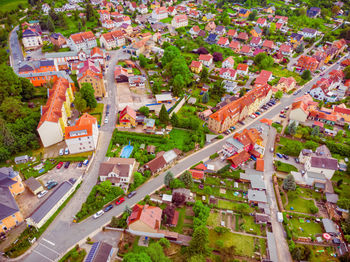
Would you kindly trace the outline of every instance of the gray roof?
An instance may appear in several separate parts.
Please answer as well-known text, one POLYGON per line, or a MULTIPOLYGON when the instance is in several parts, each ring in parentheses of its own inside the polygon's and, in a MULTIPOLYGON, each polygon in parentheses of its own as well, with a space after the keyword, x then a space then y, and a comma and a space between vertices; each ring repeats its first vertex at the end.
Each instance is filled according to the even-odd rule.
POLYGON ((16 183, 17 182, 11 179, 12 178, 18 175, 18 172, 16 172, 11 168, 6 167, 2 167, 1 169, 0 167, 0 186, 7 187, 8 187, 16 183))
POLYGON ((269 232, 267 232, 267 243, 269 255, 270 261, 274 262, 278 262, 277 250, 276 245, 275 237, 274 237, 273 233, 269 232))
POLYGON ((166 163, 170 163, 171 162, 178 157, 177 156, 177 155, 175 151, 173 150, 172 150, 165 152, 163 155, 163 157, 166 162, 166 163))
POLYGON ((337 194, 331 193, 326 193, 326 196, 327 202, 334 203, 336 204, 338 200, 339 196, 337 194))
POLYGON ((36 190, 42 186, 39 181, 37 181, 34 177, 30 177, 30 178, 24 181, 27 187, 29 187, 31 191, 35 191, 36 190))
POLYGON ((266 189, 266 187, 263 179, 261 175, 250 175, 251 187, 254 189, 266 189))
POLYGON ((9 216, 10 216, 19 211, 19 209, 15 200, 10 191, 8 187, 0 187, 0 220, 1 220, 9 216))
POLYGON ((318 168, 322 168, 330 170, 337 170, 338 168, 338 162, 336 159, 323 157, 311 157, 311 167, 318 168))
POLYGON ((15 157, 14 161, 15 159, 15 162, 24 160, 28 160, 29 158, 29 156, 27 155, 23 155, 21 156, 15 157))
POLYGON ((322 219, 322 221, 324 228, 327 233, 337 233, 336 228, 333 221, 329 219, 322 219))
POLYGON ((72 187, 73 186, 70 182, 66 181, 64 181, 64 182, 60 184, 48 198, 32 213, 30 217, 35 223, 39 223, 52 209, 63 197, 72 187))
POLYGON ((248 199, 249 201, 260 202, 267 203, 267 199, 265 191, 262 191, 249 189, 248 192, 248 199))
POLYGON ((226 143, 230 144, 236 148, 238 150, 242 149, 244 146, 242 143, 235 139, 231 138, 230 138, 228 139, 227 139, 226 143))
POLYGON ((324 174, 313 172, 307 172, 307 176, 310 178, 321 180, 326 180, 326 178, 324 174))
POLYGON ((95 242, 90 250, 89 254, 88 255, 85 260, 85 262, 103 262, 108 261, 110 255, 113 250, 112 244, 111 246, 110 244, 103 242, 95 242))

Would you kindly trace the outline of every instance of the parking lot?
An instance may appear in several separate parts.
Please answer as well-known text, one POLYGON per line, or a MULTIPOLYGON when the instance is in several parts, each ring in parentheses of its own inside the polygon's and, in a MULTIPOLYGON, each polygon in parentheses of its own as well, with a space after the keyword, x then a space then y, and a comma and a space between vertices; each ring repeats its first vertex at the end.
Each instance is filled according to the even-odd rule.
MULTIPOLYGON (((50 180, 54 180, 59 184, 72 178, 76 179, 81 176, 84 172, 86 168, 84 165, 81 169, 77 167, 78 163, 73 163, 66 169, 63 165, 61 169, 54 168, 50 171, 36 179, 44 186, 46 182, 50 180)), ((51 189, 45 196, 40 199, 35 195, 26 187, 24 192, 16 197, 17 203, 24 217, 28 217, 49 195, 53 192, 55 188, 51 189)))

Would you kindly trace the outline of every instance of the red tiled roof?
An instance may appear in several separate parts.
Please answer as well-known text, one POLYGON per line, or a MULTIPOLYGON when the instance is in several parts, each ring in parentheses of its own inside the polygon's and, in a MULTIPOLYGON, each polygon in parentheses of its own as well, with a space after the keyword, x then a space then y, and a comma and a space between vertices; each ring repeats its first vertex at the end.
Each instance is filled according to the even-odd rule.
POLYGON ((133 207, 132 212, 128 219, 128 225, 140 220, 151 228, 156 230, 160 228, 161 222, 162 211, 163 210, 158 207, 145 205, 144 206, 137 204, 133 207))
POLYGON ((65 129, 65 139, 80 138, 78 137, 92 136, 93 125, 96 124, 96 118, 92 116, 87 113, 84 113, 79 119, 74 126, 67 126, 65 129), (70 132, 75 131, 82 131, 80 130, 85 130, 87 131, 86 134, 82 134, 78 136, 77 135, 73 136, 72 137, 70 132))
POLYGON ((279 49, 281 52, 290 52, 291 50, 291 46, 287 44, 282 44, 279 49))
POLYGON ((261 41, 261 38, 259 37, 252 37, 252 41, 251 39, 250 44, 257 45, 259 45, 261 41))
POLYGON ((240 51, 240 52, 248 54, 246 53, 249 53, 251 51, 251 47, 248 45, 243 45, 243 46, 240 51))
POLYGON ((193 60, 191 63, 190 67, 192 68, 192 67, 196 68, 200 68, 200 67, 202 64, 202 62, 193 60))
POLYGON ((220 38, 217 43, 217 45, 223 45, 227 44, 229 40, 227 39, 229 38, 224 37, 220 37, 220 38))
POLYGON ((284 78, 286 77, 281 77, 278 83, 281 84, 279 83, 284 83, 289 87, 294 83, 296 83, 296 80, 292 77, 284 78))
POLYGON ((199 59, 200 60, 205 61, 209 61, 214 57, 210 54, 200 54, 199 59))
POLYGON ((246 151, 243 151, 239 153, 232 156, 227 159, 228 160, 232 162, 235 167, 237 167, 246 161, 250 158, 250 154, 246 151))
POLYGON ((240 47, 240 43, 237 41, 232 40, 229 46, 230 48, 235 49, 239 49, 240 47))
POLYGON ((350 109, 348 108, 341 107, 337 106, 334 107, 334 112, 343 114, 350 115, 350 109))
POLYGON ((246 71, 248 69, 248 65, 246 64, 238 64, 237 69, 238 70, 242 71, 246 71))
POLYGON ((273 48, 274 44, 275 43, 271 40, 265 40, 263 43, 263 47, 272 48, 273 48))
POLYGON ((136 113, 131 107, 127 106, 120 112, 120 116, 119 119, 123 119, 126 114, 127 114, 134 119, 136 119, 136 113))
POLYGON ((94 34, 90 31, 86 32, 82 32, 71 35, 70 37, 73 41, 74 43, 78 44, 86 41, 95 40, 96 38, 94 34))
POLYGON ((242 32, 238 34, 237 38, 241 40, 248 40, 248 34, 246 32, 242 32))
POLYGON ((204 171, 207 170, 207 167, 202 163, 194 167, 195 169, 204 171))
POLYGON ((232 29, 229 29, 227 35, 228 36, 234 37, 237 33, 236 30, 232 29))
POLYGON ((257 22, 256 23, 261 25, 265 23, 266 23, 266 19, 264 18, 258 18, 257 22))
POLYGON ((188 171, 192 174, 192 178, 195 179, 199 180, 204 178, 204 173, 203 171, 195 170, 190 170, 188 171))
POLYGON ((257 157, 256 164, 256 170, 258 171, 262 171, 263 173, 264 169, 264 159, 258 158, 257 157))

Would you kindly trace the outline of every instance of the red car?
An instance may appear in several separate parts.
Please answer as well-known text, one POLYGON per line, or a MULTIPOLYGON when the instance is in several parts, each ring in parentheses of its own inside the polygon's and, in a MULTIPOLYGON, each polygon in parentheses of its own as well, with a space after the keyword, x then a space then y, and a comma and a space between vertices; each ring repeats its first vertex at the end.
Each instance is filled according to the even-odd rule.
POLYGON ((63 166, 63 162, 59 162, 57 166, 55 167, 58 169, 59 169, 63 166))
POLYGON ((125 199, 126 198, 122 197, 116 201, 116 205, 119 205, 125 201, 125 199))

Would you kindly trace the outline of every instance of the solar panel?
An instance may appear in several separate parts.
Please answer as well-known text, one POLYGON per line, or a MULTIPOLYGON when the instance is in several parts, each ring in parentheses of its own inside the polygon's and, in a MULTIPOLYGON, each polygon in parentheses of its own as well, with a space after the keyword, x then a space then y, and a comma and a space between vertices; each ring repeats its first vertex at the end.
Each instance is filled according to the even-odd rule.
POLYGON ((92 246, 90 251, 86 259, 85 258, 85 262, 92 262, 94 257, 99 245, 99 242, 95 242, 92 246))

